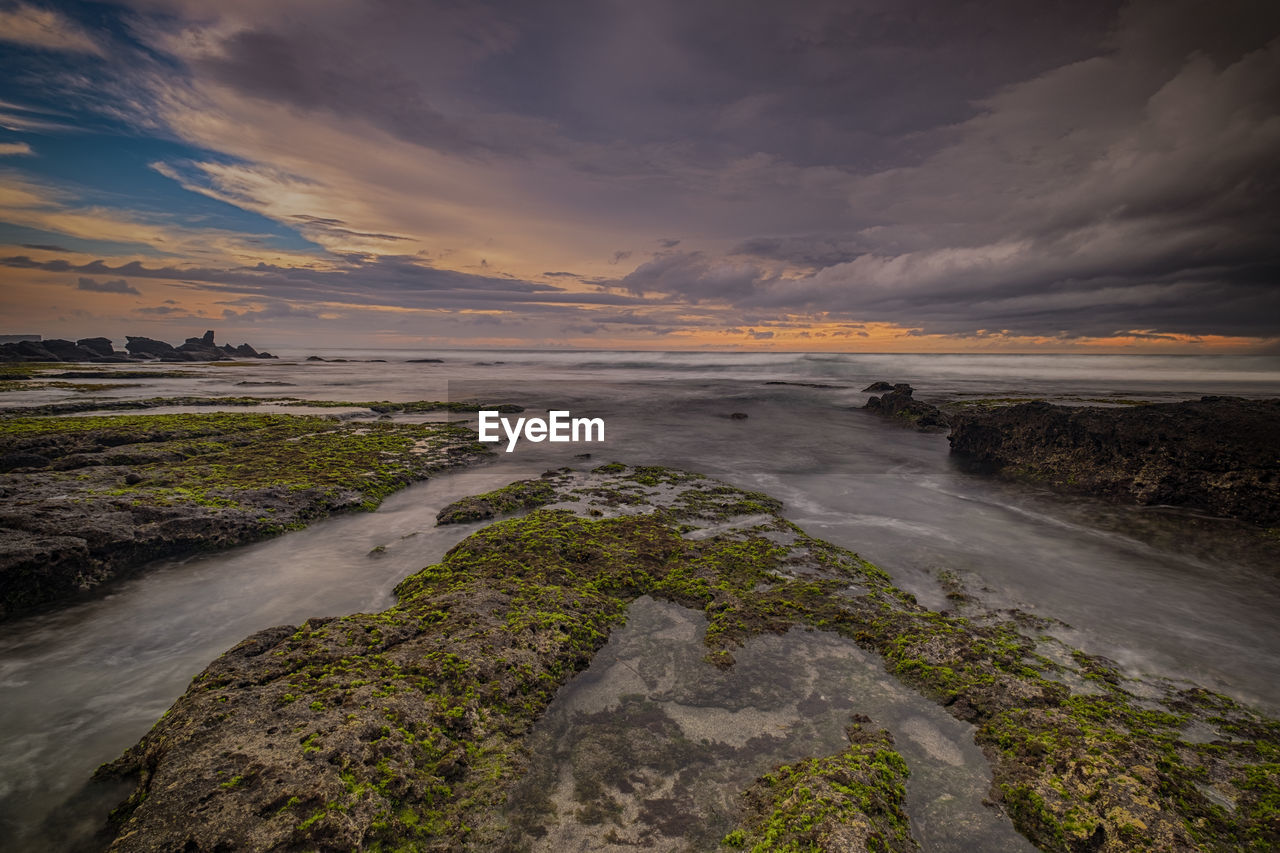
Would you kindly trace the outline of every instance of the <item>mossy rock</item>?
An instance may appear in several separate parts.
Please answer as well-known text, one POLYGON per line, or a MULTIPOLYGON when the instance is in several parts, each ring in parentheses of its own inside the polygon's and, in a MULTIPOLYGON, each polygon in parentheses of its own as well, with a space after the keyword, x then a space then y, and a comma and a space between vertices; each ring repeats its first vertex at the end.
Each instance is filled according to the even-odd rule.
MULTIPOLYGON (((993 796, 1025 836, 1043 850, 1274 850, 1279 846, 1280 724, 1211 692, 1149 683, 1141 692, 1113 665, 1043 637, 1034 620, 998 613, 958 615, 928 610, 853 552, 808 536, 777 514, 776 503, 695 474, 609 465, 587 474, 561 470, 546 476, 556 506, 490 524, 397 587, 398 605, 385 611, 262 631, 213 663, 141 742, 101 773, 136 777, 137 793, 120 812, 115 850, 200 849, 491 849, 507 830, 502 806, 527 768, 523 740, 562 684, 587 667, 634 599, 645 594, 703 611, 708 659, 726 667, 747 637, 803 626, 835 632, 880 655, 886 670, 976 727, 976 739, 993 762, 993 796), (1192 723, 1222 735, 1204 744, 1183 733, 1192 723), (608 503, 615 492, 636 500, 608 503)), ((903 813, 902 785, 908 770, 888 739, 863 722, 845 752, 791 763, 761 778, 744 796, 742 824, 723 843, 757 850, 914 849, 903 813)))

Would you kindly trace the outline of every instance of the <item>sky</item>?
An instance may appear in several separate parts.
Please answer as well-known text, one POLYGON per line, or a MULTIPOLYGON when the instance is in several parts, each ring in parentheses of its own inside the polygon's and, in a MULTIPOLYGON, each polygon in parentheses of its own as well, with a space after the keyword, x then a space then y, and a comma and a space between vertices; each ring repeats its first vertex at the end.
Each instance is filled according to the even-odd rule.
POLYGON ((453 0, 137 0, 97 3, 0 0, 0 333, 67 337, 145 335, 177 342, 207 329, 263 347, 340 346, 895 351, 1280 353, 1280 6, 1272 0, 1096 2, 1092 0, 453 0))

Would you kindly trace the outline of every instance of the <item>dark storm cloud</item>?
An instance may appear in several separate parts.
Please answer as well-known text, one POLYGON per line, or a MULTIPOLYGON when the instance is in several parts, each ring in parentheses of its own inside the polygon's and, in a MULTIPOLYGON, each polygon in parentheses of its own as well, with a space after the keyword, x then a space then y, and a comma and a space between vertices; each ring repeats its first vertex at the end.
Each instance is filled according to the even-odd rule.
MULTIPOLYGON (((600 173, 656 170, 672 183, 675 198, 691 189, 684 172, 690 164, 714 168, 746 154, 763 154, 758 171, 731 189, 793 228, 819 203, 831 223, 824 233, 743 234, 726 257, 699 251, 660 254, 612 284, 632 293, 761 309, 824 311, 949 334, 1002 328, 1024 334, 1103 335, 1126 329, 1253 335, 1275 334, 1277 322, 1275 227, 1280 80, 1277 12, 1264 4, 992 2, 976 5, 932 2, 679 3, 663 0, 634 6, 578 3, 476 4, 433 11, 428 45, 404 37, 420 12, 381 3, 355 23, 336 10, 288 32, 244 30, 207 69, 221 80, 291 104, 360 117, 406 138, 448 150, 496 150, 489 133, 508 120, 544 122, 556 131, 523 137, 529 150, 555 150, 600 173), (836 194, 821 204, 804 190, 804 166, 835 166, 836 194), (435 108, 456 85, 480 95, 449 117, 435 108), (331 60, 338 43, 358 48, 338 71, 331 60), (624 139, 629 149, 656 151, 642 164, 613 146, 624 139)), ((725 209, 727 228, 740 212, 725 209)), ((682 234, 659 244, 673 250, 682 234)))
POLYGON ((1003 84, 1091 54, 1111 26, 1118 4, 1115 0, 1026 4, 1017 0, 992 0, 983 4, 889 0, 774 2, 652 0, 642 4, 608 4, 579 0, 450 3, 373 0, 365 3, 316 6, 303 16, 261 10, 192 63, 195 73, 253 97, 304 110, 321 110, 367 122, 409 141, 452 152, 580 151, 581 145, 663 145, 676 142, 711 158, 763 151, 779 154, 791 162, 873 165, 900 159, 907 135, 959 122, 973 114, 971 102, 1003 84))
POLYGON ((124 279, 109 280, 101 283, 92 278, 80 277, 77 282, 77 289, 87 291, 103 293, 126 294, 141 295, 139 291, 131 285, 124 279))
POLYGON ((891 0, 812 0, 792 3, 722 0, 692 4, 675 0, 655 0, 641 4, 539 3, 537 15, 516 11, 530 4, 504 3, 504 16, 517 22, 519 37, 485 64, 482 72, 507 84, 490 94, 513 111, 531 110, 566 129, 574 138, 599 143, 625 140, 632 145, 679 143, 709 158, 765 151, 799 164, 883 161, 899 156, 903 135, 959 121, 972 113, 968 102, 1007 82, 1087 55, 1108 28, 1116 3, 1104 2, 1026 4, 1004 0, 982 5, 891 0))
POLYGON ((343 116, 368 120, 402 137, 443 150, 458 151, 484 147, 485 141, 469 132, 463 124, 442 114, 432 105, 429 94, 417 81, 436 66, 431 43, 411 46, 402 36, 409 33, 433 33, 439 30, 428 19, 433 10, 397 2, 397 11, 414 16, 415 7, 423 17, 418 27, 408 20, 399 22, 386 3, 381 14, 374 10, 362 27, 358 19, 325 20, 323 13, 284 32, 245 29, 224 40, 218 54, 198 61, 195 70, 251 96, 308 110, 322 109, 343 116), (352 41, 364 37, 363 50, 351 51, 352 41), (340 55, 345 61, 333 61, 340 55))
MULTIPOLYGON (((489 307, 520 306, 520 310, 530 310, 530 303, 606 305, 637 304, 640 300, 620 294, 569 292, 555 286, 512 279, 474 275, 433 268, 412 257, 383 256, 337 269, 310 269, 263 264, 232 269, 149 267, 135 261, 112 267, 99 260, 77 265, 62 259, 36 261, 23 255, 0 259, 0 266, 55 272, 126 275, 130 277, 176 281, 196 289, 233 294, 247 294, 307 302, 329 302, 414 308, 484 306, 489 307)), ((124 279, 100 285, 89 278, 80 278, 81 289, 111 288, 110 292, 137 292, 119 289, 124 279)))
POLYGON ((750 237, 721 259, 696 253, 658 257, 621 280, 629 289, 696 301, 719 297, 741 308, 821 311, 921 328, 922 332, 967 334, 992 329, 1037 335, 1106 335, 1135 328, 1189 334, 1268 336, 1280 332, 1280 254, 1274 213, 1280 203, 1280 43, 1274 12, 1245 21, 1207 17, 1200 7, 1184 5, 1163 7, 1163 36, 1117 31, 1114 51, 1007 87, 984 102, 982 113, 951 129, 948 143, 916 165, 871 172, 849 183, 851 218, 867 224, 846 236, 750 237), (807 272, 780 277, 769 263, 778 260, 807 272))
MULTIPOLYGON (((172 279, 224 293, 390 306, 504 306, 526 312, 648 306, 628 318, 673 329, 668 307, 724 311, 722 328, 759 329, 772 316, 890 323, 925 334, 1017 334, 1063 336, 1217 334, 1265 337, 1280 334, 1280 256, 1275 215, 1280 195, 1280 3, 1137 0, 943 2, 939 0, 728 0, 601 3, 585 0, 316 4, 303 17, 275 4, 230 3, 215 10, 194 0, 132 0, 142 12, 168 11, 156 31, 195 33, 174 50, 192 82, 326 122, 376 130, 448 156, 431 162, 496 165, 500 180, 532 186, 565 231, 600 220, 614 227, 534 269, 585 269, 589 258, 616 266, 617 276, 587 279, 601 290, 586 295, 528 281, 439 270, 412 256, 341 254, 339 268, 157 269, 10 258, 0 263, 58 272, 172 279), (658 246, 652 255, 605 248, 658 246)), ((354 202, 338 217, 303 211, 276 216, 304 234, 401 242, 397 222, 361 226, 354 202)), ((509 200, 493 187, 475 188, 496 211, 509 200)), ((622 322, 590 316, 582 327, 607 328, 622 322)), ((378 158, 361 151, 352 173, 378 158)), ((485 207, 468 212, 485 232, 485 207)))
POLYGON ((851 261, 865 253, 865 249, 856 248, 857 242, 844 238, 815 236, 808 237, 756 237, 743 241, 729 251, 730 255, 750 256, 763 259, 785 261, 800 267, 823 268, 851 261))
POLYGON ((725 301, 740 304, 766 287, 769 281, 758 268, 746 264, 734 265, 717 261, 699 252, 665 254, 643 264, 619 281, 620 286, 635 294, 656 293, 674 294, 692 301, 710 300, 725 301))

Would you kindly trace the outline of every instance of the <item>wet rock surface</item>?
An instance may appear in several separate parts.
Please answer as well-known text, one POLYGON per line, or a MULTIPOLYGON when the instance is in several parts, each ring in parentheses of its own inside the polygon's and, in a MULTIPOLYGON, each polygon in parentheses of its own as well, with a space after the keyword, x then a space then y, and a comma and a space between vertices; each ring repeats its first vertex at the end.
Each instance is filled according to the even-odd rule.
MULTIPOLYGON (((502 846, 533 851, 709 850, 728 837, 750 850, 771 832, 821 850, 850 841, 859 819, 838 830, 818 824, 848 802, 845 797, 805 796, 827 785, 816 773, 798 772, 782 794, 747 809, 759 819, 742 829, 746 792, 764 776, 816 757, 856 774, 866 755, 847 755, 850 724, 874 719, 898 732, 898 750, 911 772, 894 772, 874 801, 878 827, 863 823, 870 849, 910 827, 910 834, 933 853, 970 853, 975 850, 1023 851, 1032 849, 999 812, 982 804, 991 782, 990 768, 972 740, 973 727, 954 719, 883 671, 876 657, 834 633, 798 629, 750 637, 735 653, 735 665, 723 670, 704 660, 706 620, 702 613, 645 596, 629 606, 625 625, 615 630, 589 667, 559 692, 528 738, 529 768, 505 807, 509 829, 502 846), (795 794, 797 809, 784 805, 795 794)), ((839 774, 833 783, 871 792, 865 777, 855 785, 839 774)))
POLYGON ((745 848, 807 849, 824 851, 875 850, 890 853, 906 853, 922 849, 909 832, 907 817, 902 808, 905 795, 904 783, 909 773, 907 764, 893 748, 893 737, 885 730, 874 732, 863 729, 864 717, 848 727, 849 747, 838 754, 810 759, 781 767, 757 781, 744 795, 748 805, 747 826, 726 837, 726 846, 745 848), (865 792, 857 799, 845 795, 850 789, 865 792))
POLYGON ((1204 397, 1197 401, 1109 408, 1066 406, 1037 402, 952 414, 951 451, 980 469, 1061 489, 1140 503, 1177 506, 1272 527, 1280 523, 1280 400, 1253 400, 1229 397, 1204 397))
POLYGON ((465 523, 489 519, 524 509, 532 509, 554 501, 558 493, 552 484, 543 480, 531 480, 518 482, 499 490, 480 496, 472 496, 449 504, 437 514, 437 524, 465 523))
POLYGON ((881 396, 873 396, 868 399, 863 408, 879 415, 904 421, 923 431, 935 431, 945 429, 948 424, 948 416, 936 406, 913 398, 914 389, 908 384, 900 383, 890 386, 885 382, 875 382, 864 391, 882 391, 881 396))
MULTIPOLYGON (((991 797, 1030 841, 1043 850, 1271 850, 1280 842, 1274 807, 1280 800, 1280 724, 1214 693, 1185 685, 1132 680, 1107 661, 1068 648, 1045 634, 1046 621, 1015 612, 987 612, 966 601, 964 614, 927 610, 856 554, 808 536, 778 515, 778 502, 692 473, 612 464, 584 473, 561 469, 539 479, 555 488, 557 498, 537 511, 483 528, 397 588, 398 605, 382 613, 318 619, 257 633, 211 665, 144 739, 99 775, 136 780, 135 794, 116 814, 114 850, 526 849, 511 833, 508 805, 531 768, 527 736, 563 685, 587 668, 635 599, 645 595, 701 612, 706 663, 730 672, 752 639, 808 627, 840 636, 873 656, 891 676, 969 724, 991 763, 991 797)), ((848 742, 829 754, 795 761, 759 777, 736 802, 736 826, 719 840, 726 847, 801 845, 818 850, 912 849, 912 835, 901 825, 902 781, 911 771, 878 720, 851 716, 848 742)), ((673 733, 681 718, 632 702, 614 747, 657 766, 668 759, 646 753, 644 730, 673 733)), ((679 797, 661 795, 651 817, 672 837, 696 830, 679 797)), ((588 783, 577 811, 556 819, 604 826, 619 815, 588 783)), ((616 757, 598 749, 582 756, 584 767, 608 763, 616 757)), ((920 735, 945 764, 955 749, 920 735)), ((685 732, 692 764, 709 751, 685 732)), ((695 695, 672 683, 672 699, 695 695)), ((740 709, 772 699, 746 696, 740 709)))
POLYGON ((42 605, 69 600, 151 560, 237 544, 275 534, 337 511, 373 507, 387 493, 439 470, 471 460, 484 453, 468 430, 444 424, 344 424, 327 418, 223 413, 70 418, 0 418, 0 485, 0 619, 42 605))

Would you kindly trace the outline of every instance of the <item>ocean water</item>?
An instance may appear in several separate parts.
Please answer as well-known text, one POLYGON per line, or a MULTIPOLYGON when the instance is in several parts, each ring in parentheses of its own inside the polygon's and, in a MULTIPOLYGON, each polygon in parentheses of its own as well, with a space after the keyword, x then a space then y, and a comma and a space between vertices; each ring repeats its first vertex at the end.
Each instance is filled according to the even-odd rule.
MULTIPOLYGON (((966 472, 950 460, 945 435, 917 433, 859 412, 871 380, 911 381, 921 399, 1048 396, 1068 402, 1190 399, 1208 394, 1280 397, 1280 357, 902 355, 332 350, 313 352, 336 361, 306 362, 307 352, 283 352, 281 361, 191 367, 192 378, 156 379, 102 394, 102 398, 229 394, 331 401, 462 399, 519 403, 535 416, 556 408, 606 421, 605 442, 598 444, 523 443, 476 467, 434 479, 393 495, 378 512, 331 519, 268 542, 161 564, 71 607, 0 624, 0 836, 14 839, 5 849, 69 849, 85 827, 67 816, 95 813, 77 798, 92 769, 134 743, 212 658, 255 630, 317 616, 384 608, 398 579, 437 559, 475 526, 434 528, 434 513, 449 501, 551 468, 621 462, 680 466, 773 495, 785 503, 784 514, 813 534, 859 552, 932 607, 946 606, 936 575, 950 569, 986 604, 1020 608, 1064 621, 1063 639, 1121 663, 1129 672, 1190 680, 1280 713, 1280 559, 1275 545, 1243 533, 1235 522, 1159 507, 1124 507, 1000 482, 966 472)), ((83 398, 62 390, 4 394, 3 407, 83 398)), ((877 721, 909 739, 909 714, 877 721)))

